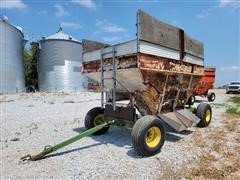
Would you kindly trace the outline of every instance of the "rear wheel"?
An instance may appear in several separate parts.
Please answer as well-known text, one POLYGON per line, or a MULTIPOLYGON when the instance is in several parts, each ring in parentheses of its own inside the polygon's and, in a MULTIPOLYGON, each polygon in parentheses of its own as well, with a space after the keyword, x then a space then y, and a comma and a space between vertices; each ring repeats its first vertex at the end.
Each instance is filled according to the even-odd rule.
POLYGON ((200 118, 200 122, 196 125, 199 127, 205 127, 209 126, 210 123, 212 118, 212 110, 210 105, 205 103, 202 103, 198 105, 196 115, 200 118))
POLYGON ((132 139, 133 147, 138 154, 144 156, 149 156, 154 155, 160 152, 162 146, 163 146, 165 139, 165 130, 164 123, 158 118, 154 116, 149 116, 149 115, 141 118, 136 122, 132 130, 132 139))
POLYGON ((190 106, 192 106, 194 104, 195 100, 195 96, 193 95, 189 97, 187 104, 190 106))
MULTIPOLYGON (((85 127, 86 129, 90 129, 96 126, 104 123, 104 119, 103 112, 104 114, 104 109, 101 109, 101 107, 96 107, 94 108, 89 111, 88 112, 85 117, 85 122, 84 120, 85 127)), ((104 128, 92 134, 97 135, 104 134, 109 128, 110 127, 104 127, 104 128)))
POLYGON ((213 102, 214 101, 216 97, 215 93, 211 92, 213 93, 208 94, 207 97, 207 98, 209 102, 213 102))

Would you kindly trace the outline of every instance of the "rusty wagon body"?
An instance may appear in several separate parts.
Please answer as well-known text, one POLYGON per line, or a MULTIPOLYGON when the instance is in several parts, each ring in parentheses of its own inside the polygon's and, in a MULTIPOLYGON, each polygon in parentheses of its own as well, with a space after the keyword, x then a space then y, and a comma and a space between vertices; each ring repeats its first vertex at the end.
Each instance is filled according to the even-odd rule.
MULTIPOLYGON (((137 11, 137 38, 133 40, 114 45, 103 44, 87 40, 83 40, 83 72, 90 78, 102 84, 102 99, 101 112, 105 117, 109 117, 126 121, 139 122, 135 117, 135 108, 140 112, 142 116, 154 116, 164 121, 178 131, 184 130, 194 124, 198 124, 201 120, 200 116, 185 109, 185 105, 190 97, 193 93, 194 88, 204 74, 204 55, 203 44, 187 35, 183 30, 159 21, 141 10, 137 11), (124 99, 129 99, 130 101, 127 107, 115 102, 124 99), (103 94, 106 91, 106 98, 103 94)), ((139 129, 140 124, 135 129, 139 129)), ((139 154, 147 154, 142 152, 139 154)))

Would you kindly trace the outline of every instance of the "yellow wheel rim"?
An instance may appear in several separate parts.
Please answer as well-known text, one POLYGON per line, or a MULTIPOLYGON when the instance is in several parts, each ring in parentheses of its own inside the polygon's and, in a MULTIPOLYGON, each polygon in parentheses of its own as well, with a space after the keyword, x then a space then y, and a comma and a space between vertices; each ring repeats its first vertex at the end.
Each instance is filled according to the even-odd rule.
POLYGON ((159 143, 161 139, 161 132, 159 128, 157 127, 151 127, 148 131, 145 136, 145 140, 146 144, 148 147, 152 148, 156 147, 159 143))
POLYGON ((96 126, 104 123, 104 118, 102 114, 98 114, 100 115, 97 115, 94 119, 93 123, 94 127, 96 126))
POLYGON ((211 119, 211 111, 208 109, 206 112, 205 119, 208 123, 211 119))

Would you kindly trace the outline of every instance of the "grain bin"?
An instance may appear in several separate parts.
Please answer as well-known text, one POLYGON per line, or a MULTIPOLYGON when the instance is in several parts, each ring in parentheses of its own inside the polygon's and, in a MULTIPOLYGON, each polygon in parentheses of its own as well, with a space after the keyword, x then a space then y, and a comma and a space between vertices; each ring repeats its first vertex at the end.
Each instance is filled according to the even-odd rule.
POLYGON ((71 36, 63 32, 61 27, 58 32, 52 35, 47 37, 43 37, 40 41, 40 50, 38 64, 39 89, 42 92, 62 92, 60 91, 68 92, 72 92, 79 91, 83 90, 86 85, 87 80, 85 76, 81 74, 82 62, 82 46, 81 42, 75 39, 71 36))
POLYGON ((0 19, 0 93, 12 93, 21 92, 25 91, 24 67, 23 64, 23 48, 26 41, 24 40, 24 36, 21 28, 13 25, 14 24, 9 23, 7 19, 0 19))

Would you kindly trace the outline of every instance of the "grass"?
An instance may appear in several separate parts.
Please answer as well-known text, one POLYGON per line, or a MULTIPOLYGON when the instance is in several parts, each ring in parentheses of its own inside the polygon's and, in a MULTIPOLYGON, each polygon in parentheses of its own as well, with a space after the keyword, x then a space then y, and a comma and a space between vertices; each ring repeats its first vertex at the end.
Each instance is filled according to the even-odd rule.
POLYGON ((229 108, 228 106, 225 112, 231 114, 233 114, 240 115, 240 109, 239 111, 238 107, 233 106, 229 106, 229 108))
POLYGON ((213 103, 211 104, 217 108, 224 108, 226 105, 227 104, 219 103, 213 103))
MULTIPOLYGON (((185 176, 185 179, 216 179, 220 180, 231 179, 239 179, 239 172, 240 163, 239 159, 240 145, 239 147, 240 138, 238 137, 239 129, 240 125, 238 120, 239 116, 229 114, 223 115, 223 122, 228 122, 223 124, 223 126, 212 128, 210 132, 208 132, 203 136, 198 132, 193 132, 194 143, 196 142, 197 146, 201 145, 205 150, 210 149, 207 151, 202 150, 205 153, 200 156, 192 163, 191 167, 186 169, 185 167, 181 171, 179 176, 185 176)), ((236 103, 232 105, 237 106, 236 103)))
POLYGON ((240 105, 240 96, 232 96, 234 97, 230 97, 229 101, 237 105, 240 105))
POLYGON ((240 96, 232 96, 234 97, 230 97, 228 101, 232 103, 232 105, 229 105, 226 107, 226 111, 224 112, 231 114, 240 115, 240 108, 239 110, 240 104, 240 96))

